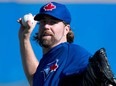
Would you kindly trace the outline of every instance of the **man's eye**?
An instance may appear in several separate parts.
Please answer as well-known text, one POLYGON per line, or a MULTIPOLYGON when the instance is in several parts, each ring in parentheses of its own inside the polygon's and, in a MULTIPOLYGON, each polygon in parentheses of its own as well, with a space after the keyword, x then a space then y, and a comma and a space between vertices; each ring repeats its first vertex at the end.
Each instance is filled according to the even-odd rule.
POLYGON ((56 21, 50 21, 49 24, 53 25, 54 24, 59 23, 56 21))
POLYGON ((45 20, 41 20, 40 23, 45 23, 45 20))
POLYGON ((48 24, 53 25, 58 23, 60 21, 54 20, 49 19, 47 20, 42 20, 41 19, 40 24, 48 24))

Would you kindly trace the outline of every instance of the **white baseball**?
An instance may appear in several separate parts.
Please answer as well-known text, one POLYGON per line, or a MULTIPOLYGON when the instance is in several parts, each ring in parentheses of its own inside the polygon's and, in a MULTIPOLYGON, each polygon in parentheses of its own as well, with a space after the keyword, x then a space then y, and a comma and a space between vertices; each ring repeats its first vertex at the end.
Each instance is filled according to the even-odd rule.
POLYGON ((33 25, 34 21, 34 17, 30 12, 29 14, 25 14, 22 19, 22 22, 23 26, 27 27, 28 26, 27 21, 30 20, 33 25))

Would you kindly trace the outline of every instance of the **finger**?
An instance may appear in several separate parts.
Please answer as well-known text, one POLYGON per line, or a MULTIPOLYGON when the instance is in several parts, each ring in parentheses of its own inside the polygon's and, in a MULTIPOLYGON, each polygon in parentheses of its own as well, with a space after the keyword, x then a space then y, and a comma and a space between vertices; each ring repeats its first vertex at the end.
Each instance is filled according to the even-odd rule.
POLYGON ((21 19, 20 17, 17 21, 19 24, 21 20, 21 19))
POLYGON ((27 23, 29 26, 32 26, 32 24, 31 20, 28 20, 27 23))
POLYGON ((22 18, 20 18, 16 21, 22 25, 22 18))
POLYGON ((30 27, 33 26, 35 26, 37 22, 37 21, 32 22, 31 20, 28 20, 27 23, 30 27))
POLYGON ((20 30, 24 30, 26 28, 22 23, 22 18, 20 18, 16 21, 22 26, 20 26, 20 30))

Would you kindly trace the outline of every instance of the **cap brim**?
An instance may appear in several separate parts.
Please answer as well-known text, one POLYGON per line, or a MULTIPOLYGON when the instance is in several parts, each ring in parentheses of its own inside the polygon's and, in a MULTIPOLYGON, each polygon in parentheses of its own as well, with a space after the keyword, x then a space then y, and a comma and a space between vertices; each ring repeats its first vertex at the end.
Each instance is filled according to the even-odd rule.
POLYGON ((44 14, 37 14, 34 18, 34 20, 39 21, 42 19, 42 15, 44 14))
POLYGON ((39 13, 41 14, 37 14, 34 18, 34 20, 39 21, 42 19, 44 19, 42 18, 46 15, 48 15, 57 19, 61 20, 62 19, 58 18, 55 16, 51 14, 47 13, 39 13))
POLYGON ((39 21, 42 19, 43 19, 44 16, 47 15, 51 16, 55 18, 55 17, 49 14, 43 13, 39 14, 37 14, 34 18, 34 20, 39 21))

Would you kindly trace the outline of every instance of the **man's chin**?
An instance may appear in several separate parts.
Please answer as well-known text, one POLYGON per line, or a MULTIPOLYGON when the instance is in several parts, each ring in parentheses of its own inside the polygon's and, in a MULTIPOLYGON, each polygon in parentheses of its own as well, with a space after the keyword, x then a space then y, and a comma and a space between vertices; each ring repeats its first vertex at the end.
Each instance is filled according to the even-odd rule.
POLYGON ((40 41, 40 43, 39 43, 41 47, 48 48, 49 48, 54 44, 51 40, 47 40, 43 39, 45 40, 40 41))

